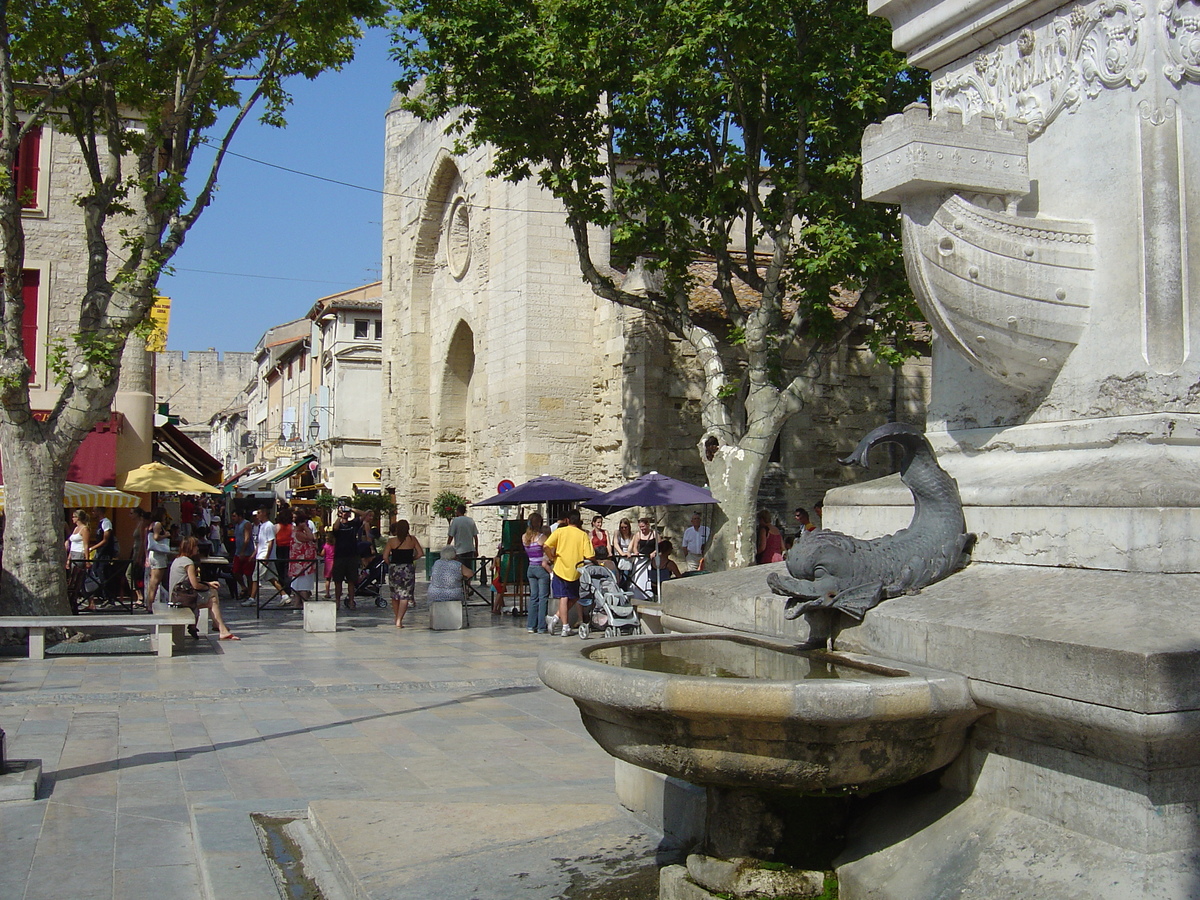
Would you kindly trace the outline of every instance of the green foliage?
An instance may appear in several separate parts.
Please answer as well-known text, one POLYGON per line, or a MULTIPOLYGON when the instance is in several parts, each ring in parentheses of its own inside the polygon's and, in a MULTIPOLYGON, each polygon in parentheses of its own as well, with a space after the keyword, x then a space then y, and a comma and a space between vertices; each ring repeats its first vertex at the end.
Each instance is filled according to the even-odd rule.
POLYGON ((50 343, 47 355, 47 364, 55 383, 60 386, 65 385, 69 379, 70 361, 66 341, 60 338, 55 338, 50 343))
MULTIPOLYGON (((350 61, 363 23, 382 24, 387 0, 55 0, 8 0, 0 5, 0 173, 0 269, 10 277, 0 309, 5 369, 0 424, 6 447, 28 446, 28 459, 4 459, 9 478, 30 477, 32 458, 64 471, 88 430, 108 412, 117 387, 120 357, 130 335, 144 329, 159 277, 213 197, 224 153, 242 122, 259 109, 263 120, 280 126, 290 97, 284 85, 294 76, 310 78, 350 61), (68 153, 84 184, 61 217, 55 251, 85 270, 73 297, 69 280, 57 277, 50 300, 66 337, 50 345, 48 363, 60 391, 45 419, 32 426, 28 380, 13 372, 24 355, 18 274, 24 267, 24 218, 12 173, 22 137, 41 125, 53 126, 55 154, 68 153)), ((61 551, 12 542, 5 550, 4 609, 51 612, 61 606, 61 551)), ((38 510, 13 504, 5 511, 11 533, 30 533, 38 510)), ((47 494, 31 507, 56 508, 62 501, 47 494)))
MULTIPOLYGON (((864 129, 926 94, 928 80, 893 51, 888 23, 868 16, 860 0, 398 0, 399 26, 395 39, 402 107, 428 122, 443 119, 460 150, 487 146, 492 175, 514 181, 533 179, 564 204, 585 280, 598 296, 647 312, 667 331, 691 344, 703 369, 707 402, 699 404, 704 431, 726 445, 769 447, 788 416, 811 394, 812 377, 839 348, 866 343, 892 363, 914 352, 910 329, 915 310, 904 277, 897 210, 860 200, 861 140, 864 129), (611 228, 611 263, 619 268, 639 261, 655 276, 646 292, 625 292, 592 251, 596 232, 588 226, 611 228), (697 288, 715 288, 720 308, 693 302, 697 288), (706 263, 703 285, 696 261, 706 263)), ((723 453, 703 461, 727 504, 754 494, 763 469, 745 470, 734 488, 717 470, 739 457, 723 453)), ((748 553, 735 539, 730 552, 748 553)))
POLYGON ((339 504, 338 498, 328 491, 323 491, 316 494, 312 497, 315 506, 323 510, 329 511, 339 504))
POLYGON ((125 339, 117 335, 85 332, 72 335, 71 342, 76 348, 73 354, 65 339, 57 338, 50 342, 47 363, 57 385, 64 386, 70 378, 73 362, 84 363, 89 367, 89 375, 105 380, 115 377, 125 339))
POLYGON ((571 221, 613 226, 614 260, 646 259, 664 280, 662 294, 648 300, 620 294, 610 282, 606 296, 650 310, 681 335, 694 325, 687 303, 696 258, 713 258, 730 328, 726 342, 769 382, 782 387, 780 360, 799 349, 867 338, 891 362, 913 353, 908 333, 916 312, 904 278, 897 211, 860 200, 860 142, 864 128, 926 94, 926 74, 908 68, 891 47, 888 23, 868 16, 861 0, 481 0, 398 0, 402 28, 395 41, 406 108, 429 121, 446 114, 462 147, 494 146, 493 174, 515 181, 533 177, 565 203, 571 221), (865 298, 847 326, 835 300, 848 294, 865 298), (748 302, 734 289, 740 281, 762 296, 748 302), (744 224, 750 242, 730 241, 744 224), (788 249, 771 257, 772 244, 788 249))
POLYGON ((459 506, 465 506, 467 502, 466 498, 451 491, 443 491, 436 496, 432 504, 431 512, 440 518, 449 520, 455 517, 459 506))
MULTIPOLYGON (((54 3, 18 0, 0 4, 0 43, 10 51, 0 55, 0 108, 10 110, 0 122, 0 172, 11 173, 22 130, 49 123, 80 158, 87 186, 73 201, 80 211, 79 245, 60 244, 60 252, 87 260, 87 289, 77 298, 79 317, 75 335, 54 347, 52 365, 57 382, 67 390, 85 389, 69 382, 70 369, 87 362, 93 374, 89 390, 110 391, 115 384, 121 351, 128 336, 145 321, 159 276, 214 193, 221 153, 196 161, 195 151, 209 142, 221 149, 253 109, 262 108, 261 118, 279 125, 291 97, 283 87, 290 76, 312 77, 350 61, 363 22, 382 24, 387 7, 384 0, 193 0, 167 4, 152 0, 64 0, 54 3), (183 188, 189 177, 197 187, 193 197, 183 188), (113 236, 119 234, 118 254, 111 253, 113 236)), ((19 233, 23 227, 14 180, 6 174, 0 181, 6 234, 19 233)), ((23 267, 22 241, 3 241, 4 266, 9 272, 23 267)), ((19 323, 7 322, 5 332, 20 334, 19 323)), ((5 307, 6 319, 17 312, 5 307)))
POLYGON ((396 504, 390 495, 384 494, 364 494, 356 491, 348 498, 344 498, 344 502, 352 508, 365 511, 369 510, 389 517, 395 512, 396 504))

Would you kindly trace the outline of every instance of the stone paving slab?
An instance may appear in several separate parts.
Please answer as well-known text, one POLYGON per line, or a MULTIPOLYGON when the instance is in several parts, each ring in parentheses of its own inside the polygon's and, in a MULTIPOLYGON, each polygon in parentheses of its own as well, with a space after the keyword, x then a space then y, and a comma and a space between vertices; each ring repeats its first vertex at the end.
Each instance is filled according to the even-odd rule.
MULTIPOLYGON (((613 788, 612 761, 586 734, 572 702, 542 686, 535 673, 539 653, 578 653, 578 639, 526 634, 523 618, 493 617, 485 607, 470 608, 471 628, 456 632, 430 632, 422 608, 411 610, 402 631, 391 626, 388 612, 373 606, 342 614, 335 633, 305 634, 299 615, 266 612, 257 622, 250 611, 233 606, 224 611, 240 642, 202 638, 168 660, 146 655, 72 655, 38 661, 0 656, 0 718, 11 757, 43 760, 43 787, 36 801, 0 804, 0 899, 168 897, 247 900, 276 895, 248 813, 299 810, 324 802, 521 805, 532 812, 539 804, 576 804, 620 816, 613 788)), ((399 865, 414 837, 412 825, 378 837, 394 841, 399 865)))
POLYGON ((564 896, 573 884, 602 879, 640 866, 653 865, 658 853, 657 841, 625 811, 609 803, 548 802, 535 796, 500 804, 463 801, 383 802, 364 800, 313 801, 307 815, 318 842, 330 850, 350 895, 368 900, 466 900, 520 896, 548 900, 564 896))

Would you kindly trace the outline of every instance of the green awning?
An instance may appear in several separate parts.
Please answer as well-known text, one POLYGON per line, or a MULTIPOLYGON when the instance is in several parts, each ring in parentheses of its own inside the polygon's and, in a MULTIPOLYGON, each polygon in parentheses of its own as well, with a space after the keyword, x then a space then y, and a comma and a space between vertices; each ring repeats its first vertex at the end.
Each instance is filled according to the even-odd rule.
POLYGON ((237 483, 237 491, 253 491, 272 486, 289 477, 316 459, 316 456, 308 455, 301 459, 258 475, 246 476, 237 483))

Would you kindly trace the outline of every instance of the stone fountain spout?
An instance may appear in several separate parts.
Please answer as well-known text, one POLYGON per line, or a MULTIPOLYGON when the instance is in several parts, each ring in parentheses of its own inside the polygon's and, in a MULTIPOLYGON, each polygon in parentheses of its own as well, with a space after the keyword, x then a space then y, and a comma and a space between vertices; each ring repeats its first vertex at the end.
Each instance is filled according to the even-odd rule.
MULTIPOLYGON (((842 463, 867 467, 871 449, 884 442, 900 443, 905 452, 900 465, 900 479, 911 490, 915 509, 909 528, 870 541, 831 531, 819 531, 798 539, 787 556, 788 575, 770 574, 768 584, 773 592, 787 597, 785 617, 840 611, 858 620, 881 601, 907 593, 912 594, 966 566, 975 535, 967 533, 957 483, 938 463, 931 447, 923 434, 908 424, 890 423, 872 430, 842 463)), ((813 627, 814 636, 829 629, 813 627)))

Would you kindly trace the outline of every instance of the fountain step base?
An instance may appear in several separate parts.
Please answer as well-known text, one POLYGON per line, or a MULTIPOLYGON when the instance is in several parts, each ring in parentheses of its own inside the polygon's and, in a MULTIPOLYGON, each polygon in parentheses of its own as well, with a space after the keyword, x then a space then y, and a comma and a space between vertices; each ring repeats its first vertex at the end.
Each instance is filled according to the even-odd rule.
POLYGON ((1146 854, 1116 846, 988 802, 947 790, 921 801, 881 805, 857 831, 837 868, 841 900, 987 900, 1022 897, 1062 900, 1178 900, 1200 896, 1200 859, 1193 850, 1146 854))

